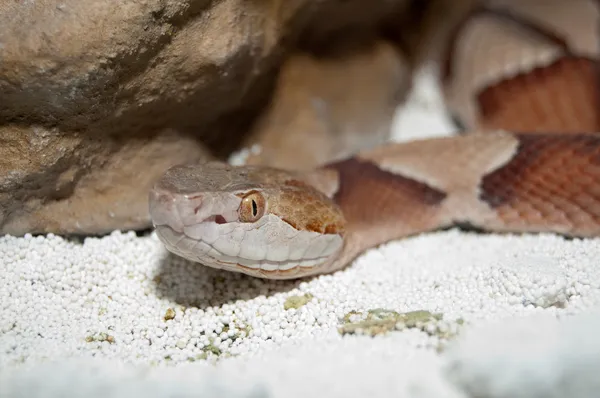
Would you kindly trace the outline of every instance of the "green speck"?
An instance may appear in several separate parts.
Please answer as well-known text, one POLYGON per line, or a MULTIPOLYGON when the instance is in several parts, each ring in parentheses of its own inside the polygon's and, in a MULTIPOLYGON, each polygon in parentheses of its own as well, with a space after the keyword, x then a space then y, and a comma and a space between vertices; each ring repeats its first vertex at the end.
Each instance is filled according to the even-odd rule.
POLYGON ((230 337, 232 341, 235 341, 240 338, 244 337, 248 337, 252 331, 252 327, 249 325, 247 325, 243 327, 237 327, 238 332, 234 336, 230 337))
POLYGON ((222 350, 218 348, 218 347, 211 343, 203 348, 204 353, 206 354, 211 353, 216 356, 218 356, 222 354, 222 350))
POLYGON ((85 341, 89 343, 95 341, 99 342, 103 342, 105 341, 111 344, 115 343, 115 339, 114 336, 110 335, 109 334, 104 332, 101 332, 94 335, 92 335, 86 336, 85 341))
POLYGON ((425 331, 427 325, 433 322, 439 321, 443 318, 442 314, 433 314, 429 311, 421 310, 402 313, 387 309, 377 308, 367 312, 366 317, 363 313, 352 311, 345 315, 343 319, 344 324, 338 329, 342 335, 347 334, 365 334, 371 336, 384 334, 396 329, 411 328, 417 328, 425 331), (350 322, 350 317, 354 315, 363 315, 364 319, 358 322, 350 322))
POLYGON ((290 308, 298 309, 305 305, 315 297, 311 293, 307 293, 301 296, 291 296, 286 299, 284 303, 284 309, 287 310, 292 309, 290 308))
POLYGON ((422 310, 417 310, 419 311, 415 311, 404 313, 398 321, 404 322, 406 326, 410 328, 413 327, 417 327, 421 323, 426 323, 432 321, 439 321, 443 319, 443 314, 432 314, 431 312, 422 310))
POLYGON ((202 353, 193 357, 189 357, 187 358, 188 362, 195 362, 199 360, 205 360, 207 359, 207 355, 206 353, 202 353))
POLYGON ((174 319, 176 314, 174 310, 172 308, 168 308, 165 313, 164 317, 163 318, 165 321, 174 319))
POLYGON ((367 319, 370 320, 375 320, 380 319, 378 320, 394 319, 398 318, 400 315, 398 312, 381 308, 376 308, 378 309, 373 309, 368 311, 367 315, 367 319))
POLYGON ((346 323, 350 323, 350 320, 352 316, 356 315, 360 315, 363 313, 356 311, 350 311, 350 312, 346 314, 343 318, 343 322, 346 323))

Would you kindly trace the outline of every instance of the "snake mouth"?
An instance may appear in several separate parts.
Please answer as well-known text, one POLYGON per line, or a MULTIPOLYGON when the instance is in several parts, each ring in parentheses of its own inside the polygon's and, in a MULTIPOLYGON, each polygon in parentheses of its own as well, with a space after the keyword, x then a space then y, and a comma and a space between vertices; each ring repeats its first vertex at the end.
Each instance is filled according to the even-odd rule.
POLYGON ((274 215, 266 215, 255 223, 238 222, 237 211, 241 199, 235 195, 223 196, 212 201, 214 194, 185 196, 153 189, 150 194, 150 212, 157 236, 169 251, 183 258, 214 268, 244 273, 252 276, 285 279, 312 273, 332 255, 341 248, 342 238, 335 235, 323 235, 309 231, 298 231, 274 215), (228 198, 232 199, 227 206, 223 206, 223 201, 227 202, 228 198), (235 208, 235 215, 231 213, 235 208))
MULTIPOLYGON (((340 236, 328 235, 320 236, 313 232, 301 232, 283 242, 274 245, 264 240, 264 234, 259 230, 253 229, 247 224, 235 226, 236 222, 220 225, 212 221, 206 221, 182 232, 178 232, 166 225, 156 227, 156 235, 168 251, 186 259, 212 268, 225 270, 261 278, 278 279, 290 279, 313 274, 319 270, 333 254, 340 250, 342 242, 340 236), (291 246, 292 241, 300 243, 298 247, 291 246), (199 232, 196 237, 192 237, 195 233, 199 232)), ((292 232, 292 228, 282 222, 280 226, 292 232)), ((272 219, 268 224, 274 224, 272 219)))
POLYGON ((245 197, 239 193, 248 191, 247 187, 227 188, 197 185, 183 189, 180 185, 180 176, 172 176, 164 181, 160 181, 149 191, 149 213, 157 235, 168 251, 187 259, 210 267, 244 273, 252 276, 285 279, 314 273, 336 253, 341 249, 343 241, 341 236, 334 234, 322 234, 317 232, 297 229, 278 216, 268 213, 251 222, 240 215, 240 208, 245 197))

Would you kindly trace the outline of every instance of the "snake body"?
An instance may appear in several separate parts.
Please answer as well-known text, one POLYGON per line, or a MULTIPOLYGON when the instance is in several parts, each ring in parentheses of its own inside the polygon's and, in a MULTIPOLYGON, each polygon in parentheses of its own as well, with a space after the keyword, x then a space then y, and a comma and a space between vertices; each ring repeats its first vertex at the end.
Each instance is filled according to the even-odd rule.
POLYGON ((264 166, 233 166, 220 162, 176 166, 166 171, 150 193, 150 213, 159 238, 171 252, 205 265, 269 279, 287 279, 332 272, 344 267, 365 250, 391 240, 464 223, 490 232, 551 232, 576 237, 600 236, 600 17, 600 3, 591 0, 563 1, 529 0, 512 9, 507 1, 496 1, 496 7, 475 8, 458 27, 448 48, 442 79, 447 106, 468 128, 468 134, 402 143, 389 143, 305 172, 286 171, 264 166))

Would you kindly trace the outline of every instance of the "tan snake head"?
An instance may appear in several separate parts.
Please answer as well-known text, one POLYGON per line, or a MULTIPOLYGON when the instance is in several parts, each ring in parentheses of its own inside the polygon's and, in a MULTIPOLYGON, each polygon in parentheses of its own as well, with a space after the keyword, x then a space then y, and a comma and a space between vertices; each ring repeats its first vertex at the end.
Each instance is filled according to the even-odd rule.
POLYGON ((345 229, 345 220, 339 207, 325 195, 293 174, 280 170, 256 166, 237 167, 218 162, 210 162, 199 165, 176 166, 169 169, 155 185, 149 195, 150 214, 158 236, 169 251, 188 259, 212 267, 273 279, 295 278, 316 273, 319 268, 327 264, 342 248, 345 229))

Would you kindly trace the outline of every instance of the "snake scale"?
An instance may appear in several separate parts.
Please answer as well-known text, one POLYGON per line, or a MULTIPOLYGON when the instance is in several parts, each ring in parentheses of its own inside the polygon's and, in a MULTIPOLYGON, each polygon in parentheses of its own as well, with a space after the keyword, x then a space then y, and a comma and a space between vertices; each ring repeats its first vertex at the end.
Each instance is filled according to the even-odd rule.
POLYGON ((491 232, 533 233, 550 232, 575 237, 600 237, 600 2, 589 0, 554 1, 536 0, 512 2, 496 0, 498 7, 475 9, 454 30, 442 64, 440 81, 447 107, 465 127, 465 132, 456 136, 387 144, 359 152, 351 157, 323 165, 307 172, 284 171, 264 166, 233 166, 220 162, 176 166, 166 171, 150 192, 150 213, 158 236, 170 252, 205 265, 263 278, 288 279, 332 272, 341 269, 367 249, 395 239, 464 223, 491 232), (518 13, 509 6, 519 3, 518 13))

